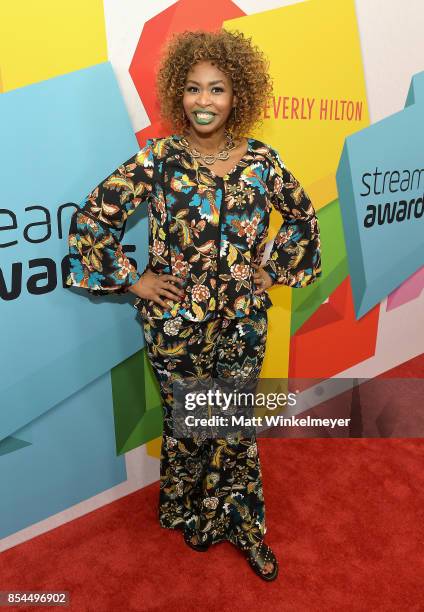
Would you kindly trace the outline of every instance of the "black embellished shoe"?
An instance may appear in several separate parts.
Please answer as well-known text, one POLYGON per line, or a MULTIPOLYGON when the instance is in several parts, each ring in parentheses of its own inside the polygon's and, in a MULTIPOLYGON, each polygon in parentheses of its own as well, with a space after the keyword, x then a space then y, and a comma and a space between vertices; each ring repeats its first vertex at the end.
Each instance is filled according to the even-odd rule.
POLYGON ((194 550, 198 551, 199 552, 204 552, 208 550, 210 546, 210 544, 209 543, 205 544, 194 544, 191 540, 194 534, 186 531, 184 531, 184 540, 186 544, 194 550))
POLYGON ((244 553, 249 563, 257 575, 268 582, 276 579, 279 571, 277 559, 270 547, 261 540, 259 544, 255 545, 247 550, 243 550, 244 553), (272 572, 266 573, 263 571, 265 566, 268 562, 273 564, 273 568, 272 572))

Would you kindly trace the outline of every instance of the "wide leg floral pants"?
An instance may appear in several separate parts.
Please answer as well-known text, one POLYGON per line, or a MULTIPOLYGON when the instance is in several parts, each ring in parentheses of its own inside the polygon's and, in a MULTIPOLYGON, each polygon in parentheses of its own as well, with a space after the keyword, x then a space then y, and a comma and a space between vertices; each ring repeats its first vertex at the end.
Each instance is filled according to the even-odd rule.
POLYGON ((160 320, 143 317, 144 334, 149 358, 155 375, 159 383, 163 406, 164 425, 161 452, 160 477, 159 522, 163 528, 182 529, 196 535, 199 542, 212 544, 226 539, 242 548, 248 548, 264 537, 266 531, 261 469, 255 434, 246 438, 241 434, 234 437, 210 438, 199 442, 194 438, 175 438, 172 434, 173 381, 186 377, 204 379, 208 377, 223 378, 242 376, 250 380, 258 378, 264 357, 267 331, 267 310, 259 309, 247 316, 231 319, 220 317, 204 322, 191 322, 181 317, 165 320, 160 320))

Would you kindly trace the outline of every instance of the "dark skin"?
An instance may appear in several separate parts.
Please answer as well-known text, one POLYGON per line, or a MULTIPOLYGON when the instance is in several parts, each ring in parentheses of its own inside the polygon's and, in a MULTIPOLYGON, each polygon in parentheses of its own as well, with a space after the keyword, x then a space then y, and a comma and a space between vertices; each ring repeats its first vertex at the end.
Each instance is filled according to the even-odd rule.
MULTIPOLYGON (((225 135, 226 123, 232 111, 232 107, 237 104, 237 99, 233 92, 231 79, 210 61, 202 61, 195 64, 187 76, 185 89, 183 97, 183 107, 189 122, 187 137, 189 144, 204 154, 214 154, 223 149, 226 141, 225 135), (201 111, 213 113, 213 119, 207 124, 200 123, 196 117, 196 111, 201 111)), ((140 297, 152 300, 165 309, 169 309, 166 298, 179 302, 184 296, 184 290, 180 288, 184 281, 180 278, 169 274, 156 274, 148 268, 137 283, 131 286, 128 290, 140 297)), ((221 177, 231 170, 245 154, 247 150, 247 140, 242 138, 231 152, 228 160, 217 160, 211 165, 214 173, 221 177)), ((258 288, 253 292, 258 295, 273 285, 273 281, 267 272, 258 265, 252 264, 255 269, 254 276, 254 281, 258 288)), ((271 573, 274 568, 273 562, 267 562, 263 569, 263 573, 271 573)), ((191 538, 192 544, 198 544, 198 539, 196 535, 191 538)))
MULTIPOLYGON (((237 103, 237 99, 233 92, 231 79, 210 61, 202 61, 195 64, 187 76, 186 85, 183 97, 183 107, 189 122, 187 137, 190 144, 204 154, 215 153, 221 150, 226 142, 225 135, 226 123, 233 108, 237 103), (214 115, 213 120, 207 125, 199 124, 193 111, 211 111, 214 115)), ((130 287, 129 291, 142 298, 152 300, 165 309, 169 309, 170 305, 165 300, 180 301, 184 296, 183 279, 170 274, 157 274, 147 268, 137 283, 130 287)), ((242 138, 231 152, 228 160, 216 160, 212 165, 213 172, 219 176, 223 176, 234 167, 245 154, 247 149, 247 140, 242 138)), ((272 286, 273 282, 269 274, 258 265, 252 264, 255 270, 253 279, 257 287, 254 293, 259 294, 272 286)))

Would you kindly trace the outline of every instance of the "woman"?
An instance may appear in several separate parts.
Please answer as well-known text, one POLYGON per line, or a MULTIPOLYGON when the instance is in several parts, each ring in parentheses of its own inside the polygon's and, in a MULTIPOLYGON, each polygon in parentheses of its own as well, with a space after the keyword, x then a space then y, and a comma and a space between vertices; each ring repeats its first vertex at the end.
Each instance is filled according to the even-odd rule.
POLYGON ((162 527, 183 530, 185 542, 195 550, 204 551, 212 544, 226 539, 242 550, 256 573, 266 580, 276 579, 279 565, 270 547, 264 542, 266 527, 260 463, 255 435, 212 439, 178 438, 172 429, 173 383, 179 380, 233 379, 246 382, 258 379, 264 357, 267 328, 267 309, 273 304, 265 291, 275 283, 304 288, 321 275, 319 227, 313 206, 299 183, 284 165, 275 149, 253 138, 244 136, 257 122, 272 88, 264 55, 242 33, 218 32, 185 32, 173 37, 162 59, 158 74, 158 95, 163 117, 171 123, 175 132, 169 137, 150 139, 141 150, 112 173, 89 194, 82 208, 73 214, 69 235, 71 270, 66 284, 85 288, 97 295, 130 291, 137 296, 134 306, 141 314, 149 359, 159 384, 163 403, 164 428, 161 453, 159 519, 162 527), (141 275, 124 254, 118 238, 128 218, 141 202, 149 208, 149 266, 141 275), (261 267, 272 205, 284 216, 267 262, 261 267))

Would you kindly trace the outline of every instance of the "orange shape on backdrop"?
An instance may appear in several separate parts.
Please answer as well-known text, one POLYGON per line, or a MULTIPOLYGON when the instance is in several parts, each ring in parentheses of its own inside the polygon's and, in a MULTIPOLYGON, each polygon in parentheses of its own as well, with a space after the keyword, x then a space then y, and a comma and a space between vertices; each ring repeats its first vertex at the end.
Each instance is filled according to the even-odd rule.
POLYGON ((372 310, 358 320, 355 317, 350 279, 348 276, 330 296, 328 302, 322 304, 314 314, 305 323, 292 338, 290 349, 289 378, 326 378, 335 376, 339 373, 375 355, 380 305, 376 305, 372 310))

